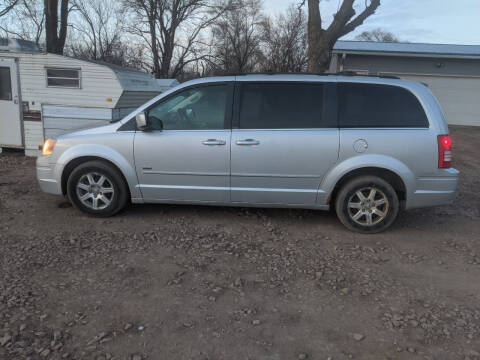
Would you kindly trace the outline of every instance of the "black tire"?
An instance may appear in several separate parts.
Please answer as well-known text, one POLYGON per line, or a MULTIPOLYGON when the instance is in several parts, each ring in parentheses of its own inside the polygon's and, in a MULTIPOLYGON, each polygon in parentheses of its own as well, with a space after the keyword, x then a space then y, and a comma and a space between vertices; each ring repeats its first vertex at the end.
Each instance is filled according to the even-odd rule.
POLYGON ((342 224, 352 231, 369 234, 378 233, 384 231, 392 225, 398 215, 400 208, 400 204, 397 194, 392 186, 386 181, 381 178, 374 176, 360 176, 349 181, 341 188, 336 198, 335 207, 337 215, 342 224), (364 200, 359 196, 359 192, 364 196, 364 200), (368 196, 373 194, 373 199, 368 196), (355 216, 361 216, 355 220, 355 216), (375 188, 375 192, 371 191, 375 188), (377 215, 377 213, 385 215, 377 215), (358 208, 353 206, 360 206, 358 208))
POLYGON ((114 215, 124 208, 128 202, 129 194, 128 187, 122 175, 114 166, 102 161, 89 161, 81 164, 72 171, 67 182, 67 195, 74 206, 78 209, 89 214, 101 217, 109 217, 114 215), (100 177, 104 176, 105 191, 113 191, 108 194, 104 194, 97 189, 98 193, 95 197, 101 198, 97 202, 97 209, 93 208, 93 199, 92 197, 87 201, 87 205, 79 198, 84 190, 83 196, 93 190, 78 189, 77 186, 82 180, 82 185, 89 184, 89 180, 85 181, 89 174, 93 174, 93 177, 100 181, 100 177), (105 201, 101 200, 104 196, 108 198, 105 201), (92 206, 88 205, 91 200, 92 206), (105 203, 108 199, 109 204, 105 203))

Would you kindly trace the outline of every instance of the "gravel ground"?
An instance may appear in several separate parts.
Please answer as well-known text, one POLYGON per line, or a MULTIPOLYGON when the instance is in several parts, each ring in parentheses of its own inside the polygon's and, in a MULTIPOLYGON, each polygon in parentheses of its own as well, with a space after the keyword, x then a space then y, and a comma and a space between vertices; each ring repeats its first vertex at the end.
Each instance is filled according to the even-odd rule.
POLYGON ((62 198, 41 193, 36 183, 33 159, 11 154, 0 155, 0 359, 280 359, 480 359, 480 158, 478 154, 480 128, 453 127, 455 166, 462 171, 458 198, 452 206, 403 212, 389 233, 369 236, 346 231, 332 213, 301 210, 226 208, 148 205, 133 206, 114 218, 98 219, 81 214, 62 198))

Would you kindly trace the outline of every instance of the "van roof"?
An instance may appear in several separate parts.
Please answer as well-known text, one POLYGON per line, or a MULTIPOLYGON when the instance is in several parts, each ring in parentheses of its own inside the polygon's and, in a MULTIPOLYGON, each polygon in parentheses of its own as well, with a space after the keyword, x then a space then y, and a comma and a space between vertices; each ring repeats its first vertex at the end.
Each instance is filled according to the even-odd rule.
POLYGON ((390 79, 400 79, 399 77, 390 75, 373 75, 359 74, 353 71, 346 71, 334 73, 320 73, 298 72, 300 73, 292 72, 279 72, 268 71, 264 72, 244 73, 234 73, 224 75, 226 76, 241 76, 264 75, 288 75, 311 76, 343 76, 352 77, 356 76, 367 77, 383 78, 390 79))

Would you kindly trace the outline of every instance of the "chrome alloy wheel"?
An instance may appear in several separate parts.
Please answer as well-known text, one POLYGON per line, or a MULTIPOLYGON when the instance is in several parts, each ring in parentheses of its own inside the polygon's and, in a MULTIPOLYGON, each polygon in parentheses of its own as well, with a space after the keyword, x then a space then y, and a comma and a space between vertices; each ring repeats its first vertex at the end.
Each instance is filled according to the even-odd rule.
POLYGON ((92 172, 81 176, 76 186, 76 191, 78 198, 84 206, 94 210, 102 210, 108 207, 113 200, 115 194, 112 181, 104 175, 92 172))
POLYGON ((387 197, 380 189, 373 187, 367 187, 356 191, 350 198, 348 201, 348 213, 352 220, 363 226, 372 226, 377 224, 386 218, 389 210, 389 202, 387 197))

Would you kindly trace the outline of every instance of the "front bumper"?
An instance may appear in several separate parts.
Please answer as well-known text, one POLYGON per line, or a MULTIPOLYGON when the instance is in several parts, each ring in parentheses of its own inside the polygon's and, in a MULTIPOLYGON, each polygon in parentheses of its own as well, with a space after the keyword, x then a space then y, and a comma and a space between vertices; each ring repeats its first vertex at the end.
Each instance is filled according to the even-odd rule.
POLYGON ((430 177, 423 177, 417 178, 417 183, 416 190, 407 197, 406 209, 411 209, 416 208, 427 207, 451 204, 455 198, 458 184, 459 174, 458 170, 452 168, 441 171, 443 172, 442 176, 430 177))
POLYGON ((36 169, 37 179, 40 187, 42 191, 48 193, 56 195, 62 195, 62 192, 60 180, 55 177, 55 165, 49 162, 50 158, 49 156, 41 156, 37 158, 36 165, 36 169))

